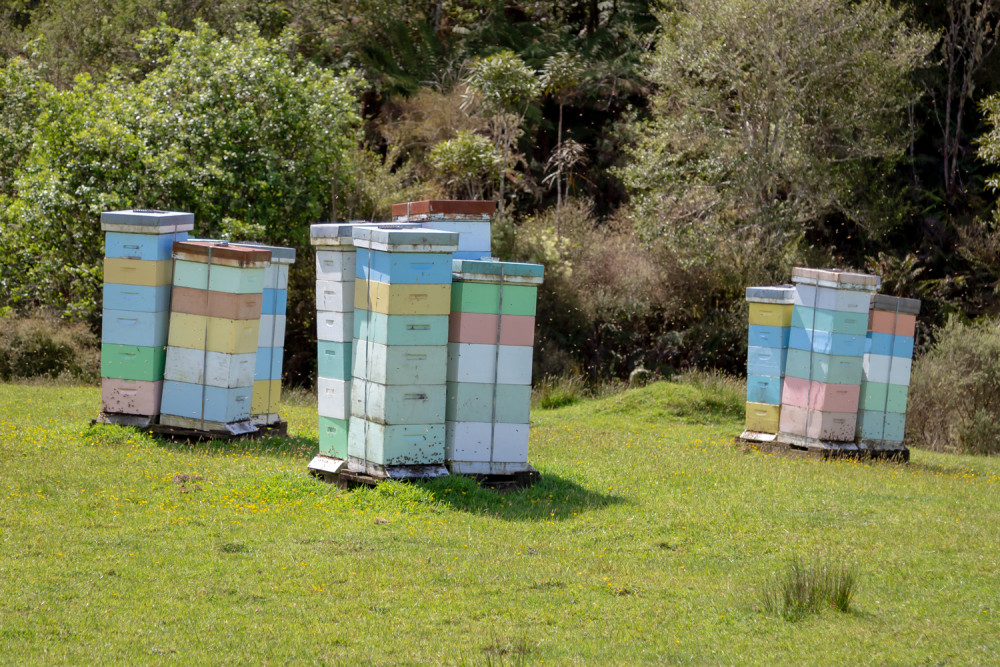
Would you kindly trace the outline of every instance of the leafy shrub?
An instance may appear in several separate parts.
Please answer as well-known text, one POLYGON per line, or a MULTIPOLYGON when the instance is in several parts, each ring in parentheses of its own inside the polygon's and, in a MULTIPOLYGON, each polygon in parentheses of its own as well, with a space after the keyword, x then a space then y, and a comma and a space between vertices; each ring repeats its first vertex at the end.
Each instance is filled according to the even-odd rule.
POLYGON ((0 318, 0 380, 43 377, 52 378, 71 378, 95 383, 99 375, 99 347, 96 339, 83 324, 66 322, 50 315, 37 315, 33 317, 21 318, 8 315, 0 318))
POLYGON ((939 451, 951 451, 974 454, 1000 454, 1000 431, 996 428, 1000 420, 1000 321, 988 320, 973 324, 962 323, 955 317, 937 332, 936 341, 929 351, 916 361, 913 368, 908 404, 907 437, 913 445, 939 451))
POLYGON ((850 566, 817 559, 809 564, 798 557, 794 557, 783 572, 778 573, 768 580, 759 590, 759 598, 763 611, 793 621, 797 620, 810 613, 817 613, 828 605, 844 613, 849 609, 857 588, 857 576, 850 566))

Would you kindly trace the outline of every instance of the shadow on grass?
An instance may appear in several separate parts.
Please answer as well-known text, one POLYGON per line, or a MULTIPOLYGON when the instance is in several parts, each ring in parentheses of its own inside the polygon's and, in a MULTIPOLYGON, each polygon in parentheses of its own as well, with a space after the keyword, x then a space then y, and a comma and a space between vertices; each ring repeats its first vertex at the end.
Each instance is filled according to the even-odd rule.
POLYGON ((126 444, 131 440, 135 443, 144 442, 167 450, 209 456, 249 455, 254 456, 277 456, 295 458, 311 456, 318 451, 318 438, 299 435, 280 436, 276 435, 267 435, 257 438, 244 438, 228 440, 188 440, 181 438, 173 439, 167 436, 146 432, 132 427, 97 424, 90 426, 82 433, 93 444, 121 445, 126 444))
POLYGON ((479 485, 475 479, 457 474, 418 483, 433 493, 438 503, 456 510, 490 516, 507 520, 550 521, 564 520, 587 511, 616 505, 626 502, 622 497, 590 489, 574 481, 550 472, 543 472, 538 482, 532 487, 500 492, 479 485))

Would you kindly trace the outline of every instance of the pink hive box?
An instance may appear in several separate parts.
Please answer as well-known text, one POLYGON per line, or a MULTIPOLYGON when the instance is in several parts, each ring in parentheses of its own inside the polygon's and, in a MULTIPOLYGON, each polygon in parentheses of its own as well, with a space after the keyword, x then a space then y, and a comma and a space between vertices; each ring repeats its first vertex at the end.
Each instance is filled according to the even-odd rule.
POLYGON ((817 382, 795 377, 785 376, 782 395, 782 404, 832 413, 844 413, 857 412, 860 395, 860 385, 837 384, 817 382))
POLYGON ((163 381, 144 381, 104 378, 102 382, 102 411, 106 413, 139 415, 150 416, 159 415, 163 381))
MULTIPOLYGON (((461 312, 451 312, 449 322, 449 341, 466 343, 495 345, 497 341, 497 315, 461 312)), ((531 316, 503 315, 500 324, 500 345, 533 346, 534 330, 535 318, 531 316)))
POLYGON ((798 436, 804 435, 809 438, 816 440, 844 442, 854 442, 857 419, 857 412, 846 413, 811 411, 801 407, 783 404, 780 416, 780 433, 798 436))

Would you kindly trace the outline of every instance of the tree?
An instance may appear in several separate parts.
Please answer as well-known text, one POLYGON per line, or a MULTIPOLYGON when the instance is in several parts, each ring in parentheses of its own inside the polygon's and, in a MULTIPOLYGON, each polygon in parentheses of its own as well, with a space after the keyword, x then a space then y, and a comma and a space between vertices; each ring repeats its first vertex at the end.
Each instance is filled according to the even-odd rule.
POLYGON ((563 111, 564 105, 580 83, 583 72, 583 66, 579 57, 566 51, 561 51, 547 60, 543 74, 543 81, 545 92, 551 95, 557 102, 559 111, 558 120, 556 149, 550 161, 554 169, 557 198, 556 210, 557 236, 560 231, 560 213, 562 202, 562 172, 568 161, 566 158, 573 155, 573 151, 563 151, 562 139, 563 125, 563 111))
POLYGON ((460 129, 455 138, 443 141, 435 145, 430 151, 429 158, 432 164, 445 179, 453 194, 459 198, 480 199, 484 197, 486 185, 495 181, 502 160, 488 138, 460 129))
POLYGON ((734 234, 795 233, 830 216, 843 216, 874 235, 886 222, 878 206, 885 174, 902 155, 907 139, 904 129, 905 110, 918 96, 910 74, 925 63, 935 37, 910 26, 900 12, 879 1, 815 0, 683 0, 674 11, 662 13, 663 32, 650 62, 649 76, 659 88, 653 99, 652 120, 638 128, 640 138, 623 175, 633 194, 639 223, 648 234, 691 231, 693 239, 711 229, 713 239, 734 234))
POLYGON ((234 229, 260 229, 262 240, 308 249, 308 224, 323 219, 329 205, 331 180, 351 181, 351 148, 357 144, 359 119, 351 81, 290 55, 286 44, 261 38, 253 26, 236 26, 233 38, 225 38, 201 23, 193 32, 160 27, 144 34, 138 49, 150 70, 139 82, 120 76, 98 83, 81 74, 71 88, 47 96, 35 126, 35 139, 16 176, 16 195, 3 212, 6 235, 1 279, 9 290, 0 296, 21 307, 50 305, 95 322, 99 315, 102 241, 98 222, 101 211, 145 206, 194 212, 197 234, 212 238, 234 229))
POLYGON ((496 145, 502 152, 498 220, 503 221, 505 188, 511 148, 529 106, 538 97, 540 86, 535 71, 526 65, 517 55, 510 51, 503 51, 484 58, 476 58, 472 63, 465 83, 468 89, 490 117, 496 145))
POLYGON ((935 108, 937 119, 943 131, 942 150, 942 169, 946 201, 954 201, 962 190, 959 161, 963 152, 962 128, 965 117, 966 104, 972 101, 976 85, 976 77, 980 69, 997 45, 1000 34, 1000 0, 946 0, 946 21, 940 47, 945 77, 943 95, 943 110, 935 108))
POLYGON ((29 152, 34 126, 45 99, 52 92, 52 88, 42 80, 37 71, 24 58, 11 58, 0 70, 0 194, 13 194, 13 188, 15 171, 29 152))

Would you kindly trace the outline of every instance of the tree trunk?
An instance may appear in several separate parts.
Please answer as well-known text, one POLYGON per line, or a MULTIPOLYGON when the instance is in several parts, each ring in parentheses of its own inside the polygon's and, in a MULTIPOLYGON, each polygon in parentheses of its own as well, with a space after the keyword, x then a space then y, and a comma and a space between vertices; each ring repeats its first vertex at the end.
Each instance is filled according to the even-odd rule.
POLYGON ((337 222, 337 208, 338 186, 338 180, 335 174, 331 182, 331 198, 330 219, 331 223, 337 222))
MULTIPOLYGON (((560 157, 560 163, 557 170, 556 180, 557 192, 557 206, 556 211, 557 233, 557 238, 561 238, 561 207, 562 199, 561 178, 562 166, 560 157)), ((561 142, 563 122, 563 103, 560 101, 559 108, 558 128, 557 137, 557 153, 561 152, 561 142)))

